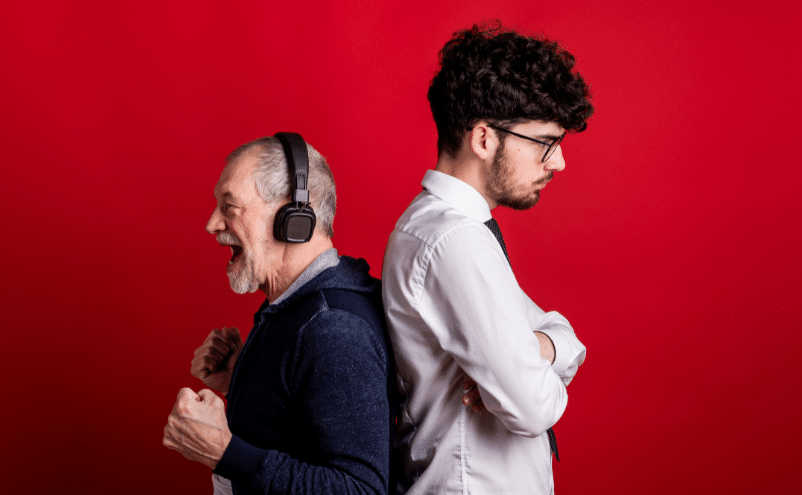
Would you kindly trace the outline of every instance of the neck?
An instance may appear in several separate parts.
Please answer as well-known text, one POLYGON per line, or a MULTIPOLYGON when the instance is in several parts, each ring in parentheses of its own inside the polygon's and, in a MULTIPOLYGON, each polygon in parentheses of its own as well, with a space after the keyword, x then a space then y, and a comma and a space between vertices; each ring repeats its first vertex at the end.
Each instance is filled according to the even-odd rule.
POLYGON ((484 163, 474 155, 465 153, 461 150, 457 157, 452 157, 448 153, 444 152, 440 154, 435 170, 442 173, 452 176, 468 184, 481 194, 488 204, 492 211, 498 204, 487 196, 487 187, 488 173, 484 163))
POLYGON ((268 300, 272 302, 282 295, 298 278, 320 254, 334 246, 330 238, 316 232, 308 243, 285 243, 281 258, 281 269, 277 271, 274 277, 270 277, 260 288, 265 293, 268 300))

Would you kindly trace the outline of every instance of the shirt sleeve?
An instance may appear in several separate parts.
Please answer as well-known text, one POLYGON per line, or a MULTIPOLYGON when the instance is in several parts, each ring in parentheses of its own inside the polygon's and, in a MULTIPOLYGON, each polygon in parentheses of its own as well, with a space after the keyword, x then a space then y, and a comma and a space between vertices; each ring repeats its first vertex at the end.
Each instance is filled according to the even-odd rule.
POLYGON ((534 303, 524 292, 523 294, 527 308, 528 317, 532 331, 538 331, 548 335, 555 347, 555 361, 551 366, 566 386, 570 383, 577 371, 579 366, 584 362, 586 354, 586 348, 577 338, 573 329, 567 320, 557 311, 545 312, 534 303))
POLYGON ((499 419, 510 432, 526 436, 538 436, 557 422, 566 407, 567 397, 565 385, 548 361, 540 357, 540 346, 532 328, 530 301, 517 284, 507 260, 492 233, 481 222, 463 223, 447 232, 429 250, 430 261, 426 269, 420 299, 419 313, 443 350, 453 357, 460 368, 476 382, 485 407, 499 419))
POLYGON ((369 326, 359 317, 336 309, 321 312, 303 329, 289 382, 292 394, 297 398, 297 411, 308 432, 307 437, 316 440, 316 452, 312 453, 321 462, 314 465, 297 460, 282 452, 257 448, 234 435, 215 472, 233 481, 237 493, 260 494, 387 494, 389 474, 389 409, 386 386, 386 357, 369 326))

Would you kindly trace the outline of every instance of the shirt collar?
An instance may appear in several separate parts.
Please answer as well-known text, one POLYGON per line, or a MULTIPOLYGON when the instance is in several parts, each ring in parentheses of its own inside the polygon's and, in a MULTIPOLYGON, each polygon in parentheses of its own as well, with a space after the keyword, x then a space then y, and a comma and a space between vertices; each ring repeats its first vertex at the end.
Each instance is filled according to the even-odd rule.
POLYGON ((481 222, 486 222, 492 218, 489 206, 484 197, 475 189, 465 182, 450 175, 434 170, 428 170, 422 181, 423 187, 431 194, 449 203, 465 215, 481 222))

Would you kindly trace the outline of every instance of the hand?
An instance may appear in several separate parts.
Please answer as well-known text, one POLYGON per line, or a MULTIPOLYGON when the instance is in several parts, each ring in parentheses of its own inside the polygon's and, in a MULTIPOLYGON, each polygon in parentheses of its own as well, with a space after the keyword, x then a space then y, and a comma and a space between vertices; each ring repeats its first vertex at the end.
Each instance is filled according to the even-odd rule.
POLYGON ((189 460, 200 462, 214 470, 217 466, 231 439, 232 435, 228 428, 223 401, 210 390, 205 389, 196 394, 190 388, 183 388, 179 391, 177 399, 164 430, 163 445, 180 453, 189 460))
POLYGON ((212 330, 202 345, 196 350, 191 365, 191 374, 201 380, 206 386, 223 394, 228 392, 229 387, 235 363, 242 347, 242 340, 238 329, 234 328, 224 327, 212 330))
POLYGON ((480 396, 476 382, 468 376, 466 375, 463 380, 463 390, 466 391, 462 399, 463 404, 470 406, 474 412, 479 412, 486 409, 480 396))
POLYGON ((540 347, 540 352, 541 358, 548 360, 553 365, 556 357, 556 352, 552 340, 544 333, 536 331, 534 333, 538 340, 540 347))

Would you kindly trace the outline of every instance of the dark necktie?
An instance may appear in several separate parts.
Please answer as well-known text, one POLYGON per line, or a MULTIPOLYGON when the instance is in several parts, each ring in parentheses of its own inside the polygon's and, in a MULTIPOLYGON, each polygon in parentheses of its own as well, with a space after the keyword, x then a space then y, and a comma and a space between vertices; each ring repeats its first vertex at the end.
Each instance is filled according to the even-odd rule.
MULTIPOLYGON (((489 219, 485 224, 495 236, 501 247, 509 264, 509 258, 505 244, 498 224, 494 218, 489 219)), ((557 447, 556 438, 552 427, 547 430, 550 447, 558 462, 560 461, 557 447)))

